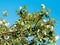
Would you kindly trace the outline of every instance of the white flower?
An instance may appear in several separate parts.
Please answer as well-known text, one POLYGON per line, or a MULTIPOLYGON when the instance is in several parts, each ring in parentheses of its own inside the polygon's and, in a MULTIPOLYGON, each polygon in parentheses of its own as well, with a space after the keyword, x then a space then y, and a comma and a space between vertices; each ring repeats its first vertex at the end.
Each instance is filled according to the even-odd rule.
POLYGON ((56 35, 55 40, 58 40, 59 38, 59 36, 57 36, 56 35))
POLYGON ((13 32, 13 30, 9 29, 10 32, 13 32))
POLYGON ((2 39, 1 36, 0 39, 2 39))
POLYGON ((42 26, 45 24, 41 23, 41 27, 42 26))
POLYGON ((29 37, 31 35, 29 32, 29 37))
POLYGON ((43 21, 46 22, 48 21, 44 19, 43 21))
POLYGON ((3 23, 6 23, 6 20, 2 20, 3 23))
POLYGON ((8 27, 9 27, 9 23, 5 23, 5 26, 8 27))
POLYGON ((13 26, 16 27, 16 25, 13 26))
POLYGON ((40 5, 42 6, 40 7, 45 8, 45 5, 43 4, 40 5))
POLYGON ((53 40, 49 40, 49 42, 53 43, 53 40))
POLYGON ((24 24, 24 22, 21 22, 22 27, 24 24))
POLYGON ((7 15, 7 11, 4 11, 3 10, 2 15, 6 16, 7 15))
POLYGON ((45 31, 44 34, 45 35, 47 35, 45 31))
POLYGON ((30 26, 29 24, 27 28, 30 28, 30 26))
POLYGON ((5 38, 5 39, 9 39, 9 36, 5 38))
POLYGON ((49 14, 47 11, 46 14, 49 14))
POLYGON ((41 31, 39 30, 39 28, 37 32, 41 31))
POLYGON ((54 27, 50 25, 47 25, 46 28, 51 28, 52 31, 54 27))
POLYGON ((51 26, 51 30, 53 30, 53 28, 55 27, 51 26))
POLYGON ((20 6, 20 11, 22 8, 22 6, 20 6))
POLYGON ((46 38, 42 38, 45 40, 46 40, 46 38))
POLYGON ((2 23, 4 22, 0 21, 0 25, 4 24, 2 23))
POLYGON ((39 40, 42 41, 42 39, 39 40))
POLYGON ((51 26, 49 25, 45 26, 48 28, 51 26))

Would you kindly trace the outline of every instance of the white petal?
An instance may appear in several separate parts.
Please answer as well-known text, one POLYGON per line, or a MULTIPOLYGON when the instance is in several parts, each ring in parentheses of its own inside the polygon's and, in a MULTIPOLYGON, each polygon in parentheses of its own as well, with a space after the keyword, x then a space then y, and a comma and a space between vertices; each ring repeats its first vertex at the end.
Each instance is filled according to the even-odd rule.
POLYGON ((53 28, 55 27, 51 26, 51 30, 53 30, 53 28))
POLYGON ((49 25, 45 26, 48 28, 51 26, 49 25))
POLYGON ((22 8, 22 6, 20 6, 20 11, 22 8))
POLYGON ((9 29, 10 32, 13 32, 13 30, 9 29))
POLYGON ((48 14, 48 12, 45 13, 48 14))
POLYGON ((28 28, 30 28, 30 25, 28 25, 28 28))
POLYGON ((42 41, 42 39, 39 40, 42 41))
POLYGON ((9 39, 9 36, 6 38, 4 39, 9 39))
POLYGON ((48 21, 44 19, 43 21, 46 22, 48 21))
POLYGON ((55 40, 58 40, 59 38, 59 36, 57 36, 56 35, 55 40))
POLYGON ((43 4, 40 5, 42 6, 40 7, 45 8, 45 5, 43 4))
POLYGON ((16 27, 16 25, 13 26, 16 27))
POLYGON ((21 22, 22 27, 24 24, 24 22, 21 22))
POLYGON ((2 39, 1 36, 0 39, 2 39))
POLYGON ((40 30, 39 28, 37 32, 41 31, 40 30))
POLYGON ((4 24, 2 23, 4 22, 0 21, 0 25, 4 24))
POLYGON ((42 38, 45 40, 46 40, 46 38, 42 38))
POLYGON ((9 25, 9 23, 5 23, 5 26, 8 27, 9 25))
POLYGON ((45 31, 44 33, 46 35, 47 35, 45 31))
POLYGON ((49 40, 49 42, 53 43, 53 40, 49 40))
POLYGON ((42 26, 45 24, 41 23, 41 27, 42 26))

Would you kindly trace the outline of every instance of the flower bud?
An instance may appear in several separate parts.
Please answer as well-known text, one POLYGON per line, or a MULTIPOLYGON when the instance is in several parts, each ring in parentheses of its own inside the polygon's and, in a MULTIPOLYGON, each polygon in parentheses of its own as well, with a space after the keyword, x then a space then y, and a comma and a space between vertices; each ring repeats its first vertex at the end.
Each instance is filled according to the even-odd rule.
POLYGON ((44 10, 45 6, 44 3, 43 5, 42 3, 41 6, 44 10))
POLYGON ((22 6, 20 6, 20 11, 22 8, 22 6))

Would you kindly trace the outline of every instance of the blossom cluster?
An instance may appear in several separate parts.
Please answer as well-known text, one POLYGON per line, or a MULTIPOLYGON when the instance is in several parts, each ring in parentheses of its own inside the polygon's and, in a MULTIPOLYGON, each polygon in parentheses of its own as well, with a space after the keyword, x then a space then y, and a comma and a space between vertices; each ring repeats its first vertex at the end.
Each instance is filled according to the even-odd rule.
MULTIPOLYGON (((45 11, 45 6, 46 5, 42 4, 41 5, 42 10, 38 12, 33 13, 29 14, 31 13, 27 13, 29 12, 27 11, 25 6, 23 7, 21 6, 19 10, 16 11, 18 16, 19 16, 19 19, 15 21, 15 22, 11 27, 10 24, 5 20, 0 20, 0 31, 1 29, 0 34, 1 35, 0 38, 1 42, 0 40, 1 44, 2 45, 6 44, 9 45, 37 45, 35 44, 39 43, 39 45, 47 45, 52 43, 52 44, 56 45, 56 40, 60 39, 59 38, 59 36, 56 36, 55 32, 54 31, 55 24, 54 26, 55 22, 55 20, 50 18, 50 16, 48 15, 50 11, 50 10, 45 11), (28 38, 32 37, 31 38, 31 39, 28 38), (4 42, 6 43, 1 43, 4 42), (2 32, 2 30, 3 30, 3 31, 2 32)), ((4 17, 7 13, 7 11, 4 11, 3 13, 4 17)))

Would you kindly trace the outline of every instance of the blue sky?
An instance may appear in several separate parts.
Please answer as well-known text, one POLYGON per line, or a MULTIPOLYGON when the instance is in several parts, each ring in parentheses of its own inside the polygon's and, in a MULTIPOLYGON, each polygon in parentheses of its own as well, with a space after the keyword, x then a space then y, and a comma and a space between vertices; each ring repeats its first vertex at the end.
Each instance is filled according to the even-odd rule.
MULTIPOLYGON (((46 9, 50 9, 51 11, 49 15, 53 18, 55 18, 57 22, 56 23, 56 28, 55 26, 54 31, 57 33, 55 34, 60 36, 60 0, 0 0, 0 18, 4 18, 5 19, 9 22, 11 23, 9 24, 13 24, 15 21, 16 20, 19 18, 16 16, 16 14, 15 10, 18 9, 19 9, 20 6, 22 6, 26 5, 27 7, 27 11, 28 9, 29 13, 39 11, 41 7, 40 8, 40 4, 45 4, 46 8, 46 9), (8 12, 8 17, 2 17, 1 12, 5 10, 9 11, 8 12)), ((60 43, 60 38, 58 41, 57 39, 57 44, 59 45, 60 43)))

